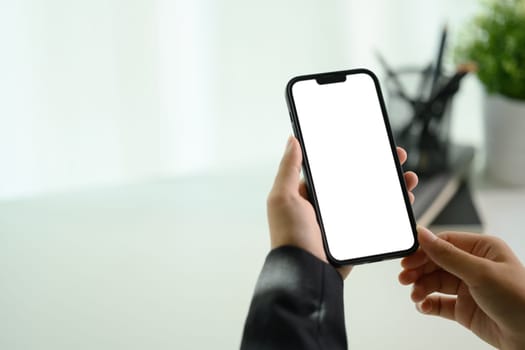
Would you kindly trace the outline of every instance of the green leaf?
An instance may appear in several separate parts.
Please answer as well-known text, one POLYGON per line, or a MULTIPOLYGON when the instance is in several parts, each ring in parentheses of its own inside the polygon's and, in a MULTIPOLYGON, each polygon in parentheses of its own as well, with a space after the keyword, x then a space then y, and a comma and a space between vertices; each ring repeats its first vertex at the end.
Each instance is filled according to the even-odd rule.
POLYGON ((525 0, 494 0, 490 1, 483 1, 483 11, 473 18, 460 34, 459 43, 455 50, 455 61, 460 62, 476 62, 478 66, 477 76, 489 93, 498 93, 514 99, 525 100, 525 0))

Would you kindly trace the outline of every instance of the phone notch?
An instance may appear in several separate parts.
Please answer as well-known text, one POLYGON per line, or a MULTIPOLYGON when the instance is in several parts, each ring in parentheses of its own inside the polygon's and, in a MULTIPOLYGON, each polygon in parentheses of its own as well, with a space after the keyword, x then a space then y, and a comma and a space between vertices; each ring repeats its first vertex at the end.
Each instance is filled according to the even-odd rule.
POLYGON ((317 83, 321 85, 328 84, 345 82, 347 78, 347 75, 343 72, 335 72, 337 73, 332 73, 326 74, 319 76, 315 79, 317 83))

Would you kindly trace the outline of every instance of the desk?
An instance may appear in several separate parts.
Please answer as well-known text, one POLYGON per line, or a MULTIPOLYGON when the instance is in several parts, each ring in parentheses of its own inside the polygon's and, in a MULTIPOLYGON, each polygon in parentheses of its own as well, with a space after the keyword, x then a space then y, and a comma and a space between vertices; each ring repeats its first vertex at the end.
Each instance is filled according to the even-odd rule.
MULTIPOLYGON (((0 348, 5 349, 187 349, 235 349, 239 345, 242 327, 256 279, 269 246, 266 224, 265 205, 266 194, 273 180, 274 165, 261 170, 235 174, 211 175, 108 188, 103 188, 10 201, 0 203, 0 348)), ((443 320, 418 315, 409 299, 409 289, 397 284, 398 260, 357 267, 352 273, 345 288, 347 323, 350 349, 486 349, 490 348, 459 326, 443 320)), ((489 230, 498 233, 513 245, 525 261, 525 251, 520 237, 524 211, 525 191, 501 191, 497 189, 485 189, 479 193, 479 202, 489 230)))
POLYGON ((475 193, 474 197, 483 219, 485 225, 484 232, 498 236, 505 240, 513 249, 523 262, 525 262, 525 188, 515 188, 492 184, 484 180, 478 180, 474 182, 475 193))

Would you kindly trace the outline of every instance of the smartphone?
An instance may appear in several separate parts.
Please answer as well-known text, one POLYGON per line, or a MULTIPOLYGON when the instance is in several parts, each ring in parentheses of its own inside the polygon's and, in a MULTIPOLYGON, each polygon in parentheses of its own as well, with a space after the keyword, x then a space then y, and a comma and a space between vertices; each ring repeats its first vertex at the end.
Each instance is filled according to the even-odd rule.
POLYGON ((343 71, 298 76, 289 81, 286 88, 286 97, 294 133, 300 143, 303 154, 303 172, 310 200, 315 210, 322 234, 325 251, 330 262, 336 266, 365 263, 401 257, 411 254, 418 247, 415 221, 387 115, 378 79, 369 69, 354 69, 343 71))

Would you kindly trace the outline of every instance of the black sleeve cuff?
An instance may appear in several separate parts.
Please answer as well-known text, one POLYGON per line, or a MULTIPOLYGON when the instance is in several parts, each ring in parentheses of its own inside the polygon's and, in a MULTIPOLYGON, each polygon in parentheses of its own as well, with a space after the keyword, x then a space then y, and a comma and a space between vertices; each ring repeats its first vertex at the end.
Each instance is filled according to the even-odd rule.
POLYGON ((246 322, 240 349, 347 349, 344 319, 343 292, 343 280, 335 268, 302 249, 290 246, 275 248, 268 255, 258 280, 246 322))

